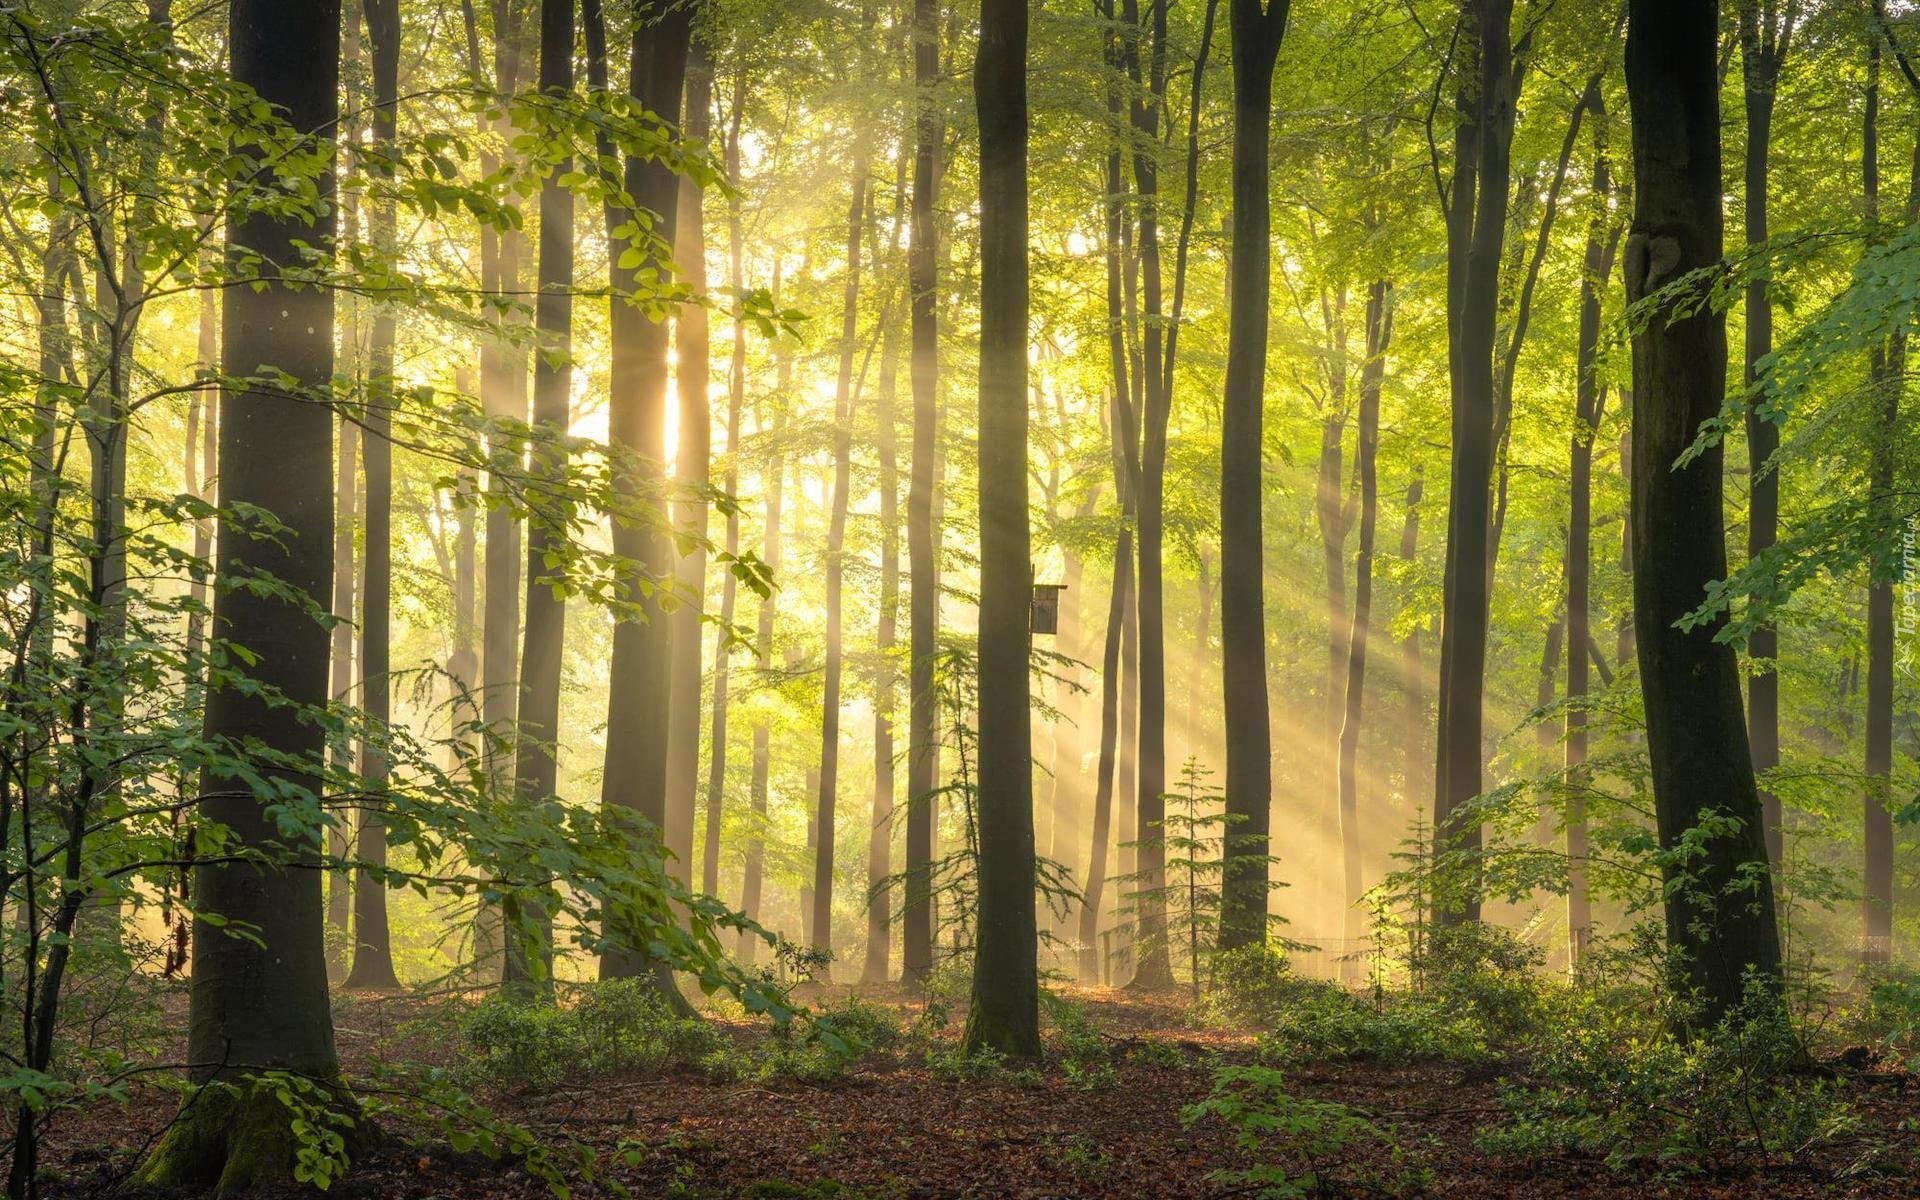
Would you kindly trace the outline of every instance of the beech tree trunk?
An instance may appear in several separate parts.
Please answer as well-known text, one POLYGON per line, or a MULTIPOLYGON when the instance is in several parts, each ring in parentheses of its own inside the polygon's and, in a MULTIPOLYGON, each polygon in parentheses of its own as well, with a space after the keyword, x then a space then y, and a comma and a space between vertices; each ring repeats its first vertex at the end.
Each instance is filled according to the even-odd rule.
POLYGON ((1231 191, 1232 215, 1227 362, 1222 411, 1221 520, 1220 580, 1226 753, 1225 810, 1234 828, 1223 871, 1220 938, 1223 949, 1261 943, 1266 939, 1269 885, 1268 844, 1271 797, 1271 742, 1265 659, 1262 436, 1270 277, 1269 127, 1273 71, 1285 30, 1291 0, 1230 0, 1234 122, 1231 191))
MULTIPOLYGON (((532 422, 536 435, 529 472, 534 479, 556 485, 565 473, 564 440, 570 425, 574 205, 571 193, 556 180, 571 164, 563 161, 542 183, 538 230, 538 267, 535 326, 541 349, 534 362, 532 422)), ((557 789, 557 737, 566 604, 546 563, 547 556, 558 551, 565 532, 538 520, 530 522, 526 539, 525 600, 514 778, 517 795, 523 804, 544 803, 557 789)), ((547 988, 551 979, 551 929, 548 916, 537 910, 523 913, 508 912, 501 981, 509 993, 524 995, 547 988)), ((573 89, 574 7, 572 0, 541 0, 538 87, 547 94, 573 89)))
MULTIPOLYGON (((1459 43, 1468 62, 1461 70, 1452 193, 1447 198, 1449 371, 1452 408, 1452 449, 1439 673, 1439 700, 1434 821, 1436 853, 1458 852, 1471 859, 1482 844, 1479 825, 1456 818, 1456 811, 1481 793, 1484 679, 1489 616, 1489 557, 1495 409, 1494 361, 1500 266, 1510 189, 1509 154, 1516 105, 1509 30, 1513 0, 1462 0, 1461 20, 1467 24, 1459 43)), ((1434 916, 1440 924, 1479 919, 1478 872, 1470 862, 1466 871, 1443 871, 1434 916)))
POLYGON ((1565 753, 1568 792, 1566 845, 1569 874, 1567 902, 1569 964, 1577 967, 1586 949, 1592 925, 1587 873, 1588 838, 1586 761, 1588 749, 1587 715, 1584 709, 1593 643, 1591 628, 1591 521, 1593 447, 1605 405, 1605 388, 1596 371, 1601 325, 1601 293, 1611 276, 1621 226, 1603 207, 1611 191, 1605 112, 1595 97, 1596 150, 1591 189, 1599 203, 1589 224, 1582 271, 1576 352, 1576 408, 1569 463, 1569 510, 1566 558, 1567 594, 1567 723, 1565 753))
MULTIPOLYGON (((195 920, 187 1054, 197 1083, 264 1070, 291 1071, 329 1085, 339 1073, 328 1000, 318 845, 287 843, 261 797, 243 780, 210 770, 202 781, 201 815, 229 829, 233 845, 260 851, 266 863, 206 863, 195 869, 195 908, 221 917, 220 926, 195 920), (235 937, 228 923, 244 923, 255 936, 235 937)), ((288 530, 284 537, 259 540, 227 527, 216 541, 220 577, 263 571, 322 605, 332 579, 332 409, 273 389, 224 392, 218 421, 222 502, 263 508, 288 530)), ((229 288, 223 314, 224 374, 248 378, 270 368, 324 394, 333 375, 333 293, 327 289, 283 287, 276 274, 300 259, 296 243, 327 247, 335 234, 330 169, 316 179, 322 206, 311 222, 256 213, 240 216, 231 240, 260 256, 261 288, 229 288)), ((337 0, 289 6, 265 0, 233 0, 228 30, 232 77, 284 111, 291 128, 331 139, 338 117, 340 12, 337 0)), ((138 1175, 142 1186, 227 1191, 292 1183, 297 1146, 282 1114, 271 1105, 247 1107, 227 1092, 193 1093, 138 1175)), ((221 635, 257 655, 249 677, 300 706, 323 706, 328 698, 329 634, 287 601, 243 588, 222 589, 215 596, 215 625, 221 635)), ((264 776, 315 794, 325 745, 322 727, 250 690, 217 686, 207 697, 206 732, 209 738, 257 741, 305 768, 261 765, 264 776)))
MULTIPOLYGON (((744 115, 746 72, 736 63, 729 119, 723 147, 723 166, 735 190, 727 199, 728 255, 728 282, 735 298, 732 310, 732 346, 729 373, 726 494, 738 497, 743 410, 746 381, 746 323, 744 314, 743 221, 741 206, 741 127, 744 115)), ((731 569, 723 572, 719 628, 715 633, 714 674, 705 831, 702 865, 702 891, 711 896, 719 896, 719 865, 728 755, 728 713, 731 658, 729 640, 737 603, 737 580, 731 569)), ((730 563, 739 550, 739 514, 736 506, 727 507, 724 551, 730 563)))
POLYGON ((831 975, 833 868, 838 777, 842 667, 842 619, 845 533, 849 504, 853 407, 853 375, 857 336, 862 250, 868 188, 869 144, 863 135, 854 150, 845 244, 847 268, 844 285, 833 425, 833 472, 825 561, 825 656, 823 678, 819 782, 815 810, 816 839, 812 899, 812 948, 829 956, 815 976, 825 982, 831 975))
MULTIPOLYGON (((1744 203, 1747 246, 1764 244, 1770 234, 1769 211, 1771 126, 1778 78, 1786 57, 1795 4, 1776 5, 1758 0, 1740 0, 1739 22, 1746 135, 1744 203)), ((1755 627, 1747 640, 1752 669, 1747 676, 1749 740, 1755 773, 1767 772, 1779 764, 1779 680, 1773 664, 1777 658, 1778 634, 1771 621, 1755 627)), ((1749 407, 1745 420, 1749 463, 1748 558, 1763 556, 1777 541, 1779 514, 1779 479, 1772 460, 1780 445, 1779 427, 1749 407)), ((1767 272, 1749 272, 1745 292, 1745 386, 1757 384, 1760 361, 1772 352, 1773 313, 1767 272)), ((1762 821, 1770 863, 1778 867, 1782 852, 1782 814, 1777 796, 1761 791, 1762 821)))
POLYGON ((911 318, 910 380, 913 398, 911 469, 908 500, 909 604, 909 729, 905 874, 902 909, 904 982, 918 985, 932 971, 934 931, 930 873, 935 828, 938 752, 934 672, 940 589, 934 513, 938 455, 937 350, 936 154, 942 129, 934 94, 939 77, 937 0, 915 0, 912 24, 914 67, 915 137, 908 265, 911 318))
MULTIPOLYGON (((1676 469, 1674 465, 1723 402, 1727 351, 1724 313, 1702 304, 1682 318, 1668 299, 1633 338, 1632 517, 1635 553, 1635 621, 1660 846, 1671 852, 1706 822, 1707 833, 1685 866, 1668 860, 1666 922, 1680 986, 1696 996, 1703 1029, 1742 1008, 1750 978, 1772 991, 1781 985, 1781 958, 1772 889, 1749 887, 1752 873, 1768 871, 1762 817, 1741 709, 1738 667, 1733 649, 1714 638, 1725 617, 1684 631, 1677 626, 1711 581, 1726 578, 1721 446, 1710 446, 1676 469)), ((1629 302, 1638 302, 1689 271, 1719 263, 1723 250, 1716 3, 1712 0, 1631 0, 1625 68, 1633 116, 1634 214, 1624 263, 1629 302)))
MULTIPOLYGON (((679 410, 672 510, 675 527, 692 548, 676 559, 677 604, 668 617, 670 645, 668 716, 667 811, 664 831, 673 866, 689 884, 694 883, 693 839, 699 770, 702 676, 701 650, 709 512, 705 492, 710 482, 711 418, 709 403, 710 320, 704 303, 682 304, 675 316, 675 398, 679 410)), ((679 276, 697 301, 708 298, 703 188, 688 176, 677 179, 674 256, 679 276)), ((703 41, 692 40, 687 53, 683 134, 688 141, 705 145, 710 129, 712 70, 703 41)))
MULTIPOLYGON (((1368 288, 1366 315, 1366 355, 1360 377, 1354 468, 1359 487, 1358 536, 1353 607, 1338 754, 1338 804, 1343 866, 1343 938, 1350 943, 1361 935, 1362 923, 1359 902, 1365 890, 1362 872, 1358 793, 1358 762, 1372 602, 1372 571, 1377 511, 1376 465, 1379 434, 1379 407, 1392 321, 1390 284, 1379 280, 1368 288)), ((1357 971, 1358 959, 1347 959, 1345 975, 1357 971)))
MULTIPOLYGON (((624 599, 635 608, 616 622, 611 653, 605 765, 602 780, 603 805, 624 811, 636 836, 665 838, 668 832, 669 712, 661 702, 670 690, 671 620, 657 593, 646 595, 643 582, 666 580, 676 567, 672 545, 654 522, 614 522, 611 539, 615 552, 634 565, 624 599)), ((652 287, 641 279, 642 263, 621 267, 615 230, 632 217, 626 209, 610 203, 606 213, 613 301, 609 316, 609 439, 624 460, 613 472, 614 491, 626 505, 659 507, 665 503, 665 425, 669 368, 669 330, 665 319, 656 319, 622 298, 652 287)), ((689 50, 692 11, 683 4, 636 6, 629 56, 629 95, 647 110, 677 124, 689 50)), ((680 183, 664 162, 629 157, 624 164, 624 186, 635 207, 656 215, 654 231, 671 254, 680 183)), ((684 1006, 667 969, 640 947, 610 938, 599 959, 601 978, 652 978, 660 994, 677 1007, 684 1006)), ((589 33, 600 23, 588 19, 589 33)))
POLYGON ((984 0, 974 78, 980 161, 980 233, 979 520, 981 540, 978 670, 978 797, 977 920, 972 994, 962 1046, 971 1054, 987 1047, 1010 1057, 1035 1058, 1040 1054, 1029 678, 1031 559, 1027 480, 1028 448, 1027 333, 1028 329, 1027 54, 1027 0, 984 0))
MULTIPOLYGON (((392 566, 392 411, 396 396, 393 380, 395 317, 390 305, 376 309, 369 348, 364 456, 367 493, 361 648, 362 705, 374 730, 384 730, 390 718, 391 699, 390 658, 392 566)), ((358 857, 366 866, 355 872, 353 956, 346 987, 377 991, 397 990, 386 901, 387 887, 375 872, 386 864, 387 851, 380 793, 388 779, 387 757, 378 743, 362 744, 361 772, 373 806, 364 808, 358 826, 358 857)), ((400 36, 399 0, 362 0, 372 61, 374 162, 391 149, 396 133, 400 36)), ((368 234, 376 249, 391 254, 395 232, 395 210, 391 200, 374 201, 368 234)))

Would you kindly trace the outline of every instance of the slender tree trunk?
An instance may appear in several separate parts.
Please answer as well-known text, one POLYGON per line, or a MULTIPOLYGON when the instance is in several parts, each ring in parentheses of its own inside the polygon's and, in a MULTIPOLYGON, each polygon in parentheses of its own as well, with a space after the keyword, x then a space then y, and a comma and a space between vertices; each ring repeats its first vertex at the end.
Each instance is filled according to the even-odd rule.
MULTIPOLYGON (((1878 563, 1871 571, 1868 598, 1868 651, 1864 765, 1868 783, 1863 801, 1864 888, 1860 958, 1864 966, 1891 961, 1893 927, 1895 842, 1891 802, 1894 666, 1894 586, 1878 563)), ((1873 528, 1896 542, 1893 508, 1901 392, 1905 385, 1905 337, 1897 332, 1892 339, 1870 348, 1868 370, 1874 430, 1870 464, 1869 507, 1873 528)), ((1862 153, 1865 220, 1871 240, 1881 241, 1878 157, 1881 53, 1880 38, 1870 38, 1862 153)), ((1912 222, 1914 204, 1910 189, 1908 221, 1912 222)))
MULTIPOLYGON (((880 497, 880 558, 879 607, 876 621, 874 696, 874 787, 868 861, 868 928, 863 983, 886 983, 890 966, 891 888, 881 883, 890 875, 895 805, 895 659, 899 589, 899 477, 896 404, 900 334, 899 324, 889 315, 882 336, 880 374, 875 415, 880 497)), ((898 164, 892 225, 894 236, 888 263, 897 264, 907 163, 904 145, 898 164)))
MULTIPOLYGON (((565 621, 565 599, 546 562, 566 534, 547 521, 531 520, 526 536, 525 601, 514 784, 522 804, 545 803, 557 790, 559 700, 565 621)), ((564 440, 570 425, 574 206, 571 193, 556 180, 572 163, 563 161, 542 184, 538 230, 538 269, 535 326, 541 349, 534 362, 532 418, 536 436, 530 473, 535 480, 557 486, 566 471, 564 440)), ((507 914, 502 982, 509 992, 523 995, 546 988, 551 978, 552 949, 550 919, 538 910, 507 914)), ((541 0, 538 86, 543 93, 564 93, 573 89, 574 0, 541 0)))
POLYGON ((979 124, 981 313, 979 401, 979 512, 981 559, 978 652, 978 793, 977 920, 972 994, 962 1045, 971 1053, 987 1047, 1013 1057, 1034 1058, 1040 1054, 1029 678, 1031 555, 1028 503, 1028 386, 1027 0, 985 0, 973 84, 979 124))
MULTIPOLYGON (((357 519, 359 424, 344 418, 338 421, 335 496, 336 519, 333 552, 334 580, 332 614, 340 620, 331 633, 331 667, 330 694, 338 703, 351 704, 355 665, 353 626, 357 585, 354 530, 357 519)), ((337 982, 345 978, 350 962, 351 871, 342 868, 328 872, 326 879, 326 924, 330 980, 337 982)), ((328 855, 334 863, 343 863, 352 856, 354 843, 353 819, 348 811, 335 811, 328 831, 328 855)), ((351 740, 341 737, 333 748, 336 769, 344 770, 351 764, 351 740)))
POLYGON ((935 824, 938 753, 934 672, 940 589, 934 511, 938 456, 937 349, 936 153, 942 130, 934 93, 939 76, 937 0, 915 0, 913 20, 915 139, 908 267, 911 304, 910 378, 913 397, 911 473, 908 498, 909 604, 909 702, 908 803, 903 900, 903 979, 910 984, 922 983, 933 967, 934 928, 930 873, 935 824))
MULTIPOLYGON (((1739 37, 1742 53, 1746 137, 1744 197, 1746 240, 1751 251, 1769 238, 1769 159, 1776 84, 1784 62, 1797 3, 1778 5, 1760 0, 1740 0, 1739 37)), ((1770 621, 1755 627, 1748 637, 1748 730, 1754 769, 1762 774, 1779 765, 1779 678, 1773 666, 1778 654, 1778 632, 1770 621)), ((1780 442, 1779 425, 1750 406, 1745 417, 1749 463, 1748 558, 1762 557, 1776 542, 1779 518, 1779 477, 1772 461, 1780 442)), ((1772 351, 1773 310, 1766 271, 1749 272, 1745 295, 1745 384, 1750 390, 1758 382, 1760 362, 1772 351)), ((1782 852, 1782 814, 1778 797, 1764 789, 1760 795, 1769 862, 1778 867, 1782 852)))
MULTIPOLYGON (((735 298, 732 310, 732 347, 729 374, 726 492, 737 497, 746 375, 746 324, 744 312, 743 223, 739 190, 742 184, 740 147, 745 101, 745 69, 736 63, 729 122, 723 147, 724 168, 734 191, 727 200, 728 250, 728 282, 735 298)), ((737 602, 737 580, 731 569, 723 572, 719 627, 715 636, 713 699, 702 879, 702 891, 718 897, 722 823, 726 786, 730 657, 729 641, 737 602)), ((739 552, 739 515, 737 505, 727 506, 724 551, 730 563, 739 552)))
MULTIPOLYGON (((1366 357, 1361 370, 1354 469, 1359 487, 1358 537, 1353 611, 1338 758, 1338 802, 1343 864, 1343 937, 1349 944, 1361 936, 1360 899, 1364 892, 1358 796, 1358 761, 1372 601, 1372 574, 1377 508, 1376 464, 1379 435, 1379 403, 1385 372, 1385 358, 1391 335, 1391 286, 1383 280, 1370 285, 1366 313, 1366 357)), ((1357 968, 1358 959, 1348 959, 1348 968, 1357 968)))
MULTIPOLYGON (((676 559, 676 586, 679 602, 668 617, 670 640, 666 844, 684 881, 693 883, 693 839, 699 767, 702 677, 702 617, 705 602, 706 544, 709 518, 706 491, 710 483, 711 415, 709 403, 710 337, 708 313, 704 303, 682 304, 675 317, 675 393, 678 415, 673 504, 674 525, 691 549, 676 559)), ((704 188, 688 176, 677 179, 675 259, 680 277, 696 301, 707 299, 704 188)), ((705 146, 710 130, 712 69, 703 40, 693 39, 687 56, 683 134, 689 141, 705 146)))
POLYGON ((1273 70, 1285 30, 1291 0, 1230 0, 1234 116, 1228 348, 1222 414, 1221 521, 1221 604, 1226 760, 1225 807, 1234 835, 1225 855, 1220 926, 1223 949, 1262 943, 1266 939, 1269 886, 1268 841, 1271 798, 1271 743, 1265 658, 1262 436, 1270 277, 1269 127, 1273 70))
MULTIPOLYGON (((364 455, 367 493, 361 653, 362 703, 375 736, 382 736, 390 717, 392 687, 390 678, 392 465, 391 421, 396 392, 393 384, 395 317, 390 305, 376 310, 369 349, 364 455)), ((356 872, 354 895, 354 955, 346 987, 380 991, 397 990, 387 912, 385 882, 375 873, 387 860, 382 793, 390 770, 384 748, 376 741, 362 745, 361 772, 372 800, 358 824, 358 857, 366 866, 356 872)), ((363 0, 372 64, 374 162, 393 145, 396 129, 400 35, 399 0, 363 0)), ((391 200, 375 200, 368 232, 377 251, 392 253, 396 214, 391 200)))
MULTIPOLYGON (((1425 678, 1419 625, 1412 625, 1401 643, 1400 679, 1403 698, 1403 797, 1411 804, 1419 793, 1431 760, 1426 751, 1426 737, 1429 727, 1424 689, 1425 678)), ((1410 565, 1417 559, 1420 509, 1424 488, 1423 468, 1415 463, 1413 480, 1405 496, 1406 511, 1398 549, 1400 559, 1410 565)))
MULTIPOLYGON (((1509 31, 1513 0, 1462 0, 1466 66, 1460 70, 1459 112, 1452 194, 1447 198, 1449 370, 1452 407, 1452 456, 1439 675, 1439 705, 1434 820, 1436 851, 1476 855, 1482 842, 1478 825, 1458 819, 1454 814, 1482 791, 1484 675, 1489 616, 1489 544, 1494 443, 1494 362, 1500 267, 1510 189, 1509 152, 1516 103, 1509 31)), ((1434 916, 1441 924, 1479 919, 1478 870, 1470 861, 1465 870, 1444 872, 1434 916)))
MULTIPOLYGON (((602 780, 603 805, 623 810, 637 836, 666 838, 670 832, 668 786, 669 712, 660 699, 670 695, 670 613, 646 584, 668 578, 676 565, 671 542, 652 521, 614 522, 612 541, 615 552, 632 565, 624 599, 636 608, 615 624, 611 658, 605 765, 602 780)), ((615 295, 609 314, 609 439, 624 462, 615 469, 612 485, 624 505, 661 507, 665 501, 665 425, 669 368, 669 328, 624 297, 650 290, 640 263, 623 267, 617 250, 610 255, 610 283, 615 295)), ((629 94, 634 101, 670 122, 678 122, 691 33, 691 11, 686 5, 636 7, 629 57, 629 94)), ((629 157, 624 164, 624 188, 635 208, 655 215, 663 253, 672 254, 679 181, 664 162, 629 157)), ((644 948, 614 939, 601 951, 601 978, 652 978, 660 994, 677 1007, 685 1006, 665 966, 654 961, 644 948)), ((617 229, 632 217, 627 209, 610 203, 606 211, 608 246, 618 247, 617 229)), ((591 16, 586 22, 590 35, 601 27, 591 16)))
MULTIPOLYGON (((1725 386, 1725 316, 1707 305, 1678 317, 1667 299, 1633 338, 1632 516, 1636 556, 1635 613, 1652 780, 1661 848, 1672 852, 1692 836, 1696 852, 1683 864, 1667 859, 1667 935, 1677 959, 1678 983, 1698 996, 1702 1029, 1742 1007, 1750 975, 1769 988, 1780 986, 1780 947, 1771 888, 1750 888, 1751 873, 1768 868, 1761 813, 1742 714, 1735 651, 1714 637, 1725 617, 1683 631, 1678 624, 1713 580, 1726 578, 1721 447, 1712 445, 1675 469, 1701 423, 1720 412, 1725 386), (1704 819, 1734 822, 1698 838, 1704 819)), ((1631 0, 1625 69, 1632 109, 1635 210, 1625 261, 1628 302, 1638 302, 1687 272, 1719 263, 1723 250, 1719 88, 1715 71, 1716 5, 1713 0, 1631 0)))
MULTIPOLYGON (((294 1072, 329 1085, 339 1072, 328 1003, 318 847, 310 843, 287 847, 262 797, 241 780, 210 770, 202 784, 201 815, 229 829, 230 846, 260 850, 269 863, 204 864, 195 870, 195 909, 224 917, 220 926, 196 919, 187 1057, 199 1082, 270 1069, 294 1072), (255 936, 234 937, 228 922, 244 922, 255 936)), ((332 565, 331 413, 328 406, 289 398, 277 390, 234 390, 223 395, 219 420, 221 495, 227 505, 255 505, 273 514, 289 535, 261 541, 227 530, 218 539, 220 577, 231 579, 246 569, 267 572, 317 605, 327 597, 332 565)), ((327 247, 334 233, 331 170, 317 177, 321 207, 310 222, 255 213, 238 219, 232 240, 260 257, 263 287, 230 289, 224 307, 222 340, 228 377, 252 377, 269 365, 306 387, 328 389, 333 375, 333 299, 330 290, 283 286, 275 271, 297 259, 296 243, 327 247)), ((233 0, 227 33, 233 78, 282 108, 292 129, 317 132, 324 150, 338 118, 340 10, 336 0, 289 7, 261 0, 233 0)), ((250 1111, 227 1093, 195 1093, 151 1154, 138 1180, 149 1187, 233 1190, 292 1182, 298 1148, 282 1114, 250 1111)), ((259 656, 249 675, 299 706, 319 706, 328 700, 328 632, 286 601, 239 587, 216 592, 216 623, 225 637, 259 656)), ((325 733, 292 707, 269 704, 252 690, 218 686, 207 696, 208 737, 238 741, 252 737, 298 766, 260 765, 266 777, 317 795, 325 733)))
POLYGON ((1605 134, 1607 124, 1599 96, 1594 103, 1596 148, 1591 187, 1597 205, 1588 229, 1581 282, 1576 355, 1576 408, 1569 463, 1569 511, 1566 559, 1567 593, 1567 722, 1565 754, 1568 793, 1566 842, 1569 870, 1567 903, 1569 966, 1578 966, 1585 953, 1592 927, 1587 870, 1589 839, 1586 811, 1588 776, 1585 766, 1588 750, 1587 714, 1583 706, 1588 692, 1588 669, 1591 657, 1591 521, 1593 448, 1605 404, 1605 387, 1597 372, 1601 316, 1601 293, 1610 278, 1621 226, 1604 207, 1610 195, 1610 154, 1605 134))
POLYGON ((816 838, 812 899, 812 948, 829 956, 816 975, 822 982, 830 977, 832 946, 831 916, 839 755, 839 735, 842 671, 842 618, 845 532, 849 505, 853 403, 853 373, 857 339, 862 247, 868 188, 868 140, 862 135, 854 150, 845 244, 847 268, 844 286, 834 413, 833 442, 834 463, 825 567, 825 642, 819 783, 815 810, 816 838))
MULTIPOLYGON (((1139 576, 1137 606, 1139 649, 1139 706, 1137 779, 1139 928, 1141 946, 1133 985, 1152 990, 1174 985, 1167 936, 1164 892, 1167 831, 1162 828, 1166 777, 1166 682, 1163 591, 1164 490, 1168 427, 1172 408, 1171 379, 1165 367, 1165 324, 1162 319, 1162 266, 1159 240, 1158 119, 1167 87, 1167 3, 1153 2, 1146 92, 1132 104, 1133 167, 1138 203, 1138 237, 1142 285, 1144 358, 1142 376, 1144 438, 1139 493, 1139 576)), ((1136 46, 1140 35, 1138 0, 1126 0, 1126 17, 1136 46)), ((1137 49, 1130 56, 1130 66, 1137 84, 1139 69, 1137 49)))
MULTIPOLYGON (((742 911, 758 920, 761 914, 771 764, 770 729, 764 718, 756 721, 752 735, 749 835, 743 873, 742 911)), ((775 447, 762 475, 765 504, 762 558, 775 579, 779 579, 782 563, 781 523, 784 483, 784 459, 779 451, 784 425, 783 412, 777 410, 772 420, 770 440, 775 447)), ((763 597, 757 618, 755 659, 763 673, 770 673, 773 665, 773 640, 778 591, 763 597)), ((775 395, 783 405, 791 384, 791 358, 782 347, 776 345, 777 370, 775 395)), ((759 941, 743 933, 739 952, 743 960, 752 963, 759 941)), ((776 300, 780 294, 779 262, 776 258, 772 290, 776 300)))

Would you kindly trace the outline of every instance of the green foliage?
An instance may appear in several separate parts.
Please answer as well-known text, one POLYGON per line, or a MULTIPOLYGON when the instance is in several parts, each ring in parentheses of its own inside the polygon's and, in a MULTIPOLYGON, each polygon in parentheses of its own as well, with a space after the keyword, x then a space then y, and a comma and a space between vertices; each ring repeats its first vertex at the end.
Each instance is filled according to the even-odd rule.
POLYGON ((1390 1134, 1356 1110, 1341 1104, 1295 1097, 1285 1089, 1285 1076, 1270 1068, 1229 1066, 1216 1070, 1209 1098, 1181 1110, 1183 1125, 1216 1120, 1232 1130, 1239 1151, 1256 1165, 1216 1172, 1212 1178, 1239 1191, 1277 1200, 1344 1195, 1363 1190, 1401 1196, 1421 1185, 1421 1173, 1410 1169, 1390 1134))
POLYGON ((1199 1007, 1203 1016, 1218 1023, 1240 1025, 1265 1022, 1281 1006, 1311 990, 1313 985, 1292 972, 1285 949, 1268 941, 1216 952, 1210 964, 1209 983, 1199 1007))
POLYGON ((1596 990, 1567 991, 1533 1041, 1530 1073, 1502 1090, 1510 1121, 1481 1135, 1483 1149, 1510 1155, 1572 1154, 1600 1158, 1614 1169, 1640 1168, 1671 1174, 1714 1169, 1742 1161, 1764 1165, 1783 1162, 1853 1129, 1854 1117, 1835 1081, 1807 1069, 1805 1045, 1777 1002, 1690 1038, 1650 1019, 1652 1005, 1623 1003, 1623 996, 1596 990))
POLYGON ((459 1016, 459 1031, 470 1051, 459 1072, 465 1084, 506 1092, 551 1088, 570 1077, 656 1071, 672 1067, 700 1067, 719 1057, 730 1041, 722 1030, 701 1018, 676 1015, 648 980, 614 980, 582 985, 570 1006, 520 1000, 500 995, 486 999, 459 1016))
POLYGON ((1060 1057, 1061 1067, 1068 1081, 1083 1090, 1108 1090, 1118 1082, 1118 1074, 1114 1066, 1108 1040, 1092 1023, 1084 1006, 1050 992, 1043 991, 1043 1014, 1050 1026, 1051 1040, 1060 1057))

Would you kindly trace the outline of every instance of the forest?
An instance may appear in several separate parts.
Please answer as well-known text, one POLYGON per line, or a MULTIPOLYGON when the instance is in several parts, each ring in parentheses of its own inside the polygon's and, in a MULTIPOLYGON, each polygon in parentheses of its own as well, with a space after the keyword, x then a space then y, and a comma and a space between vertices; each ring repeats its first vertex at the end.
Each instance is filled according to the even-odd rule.
POLYGON ((1920 1197, 1920 453, 1920 385, 1920 4, 1910 0, 0 0, 0 1165, 7 1197, 736 1198, 1920 1197))

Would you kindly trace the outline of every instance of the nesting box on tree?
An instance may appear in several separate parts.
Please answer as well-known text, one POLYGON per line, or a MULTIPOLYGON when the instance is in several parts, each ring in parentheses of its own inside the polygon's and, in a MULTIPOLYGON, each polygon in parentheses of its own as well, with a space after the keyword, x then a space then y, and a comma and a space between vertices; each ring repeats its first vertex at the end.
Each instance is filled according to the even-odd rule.
POLYGON ((1032 591, 1030 628, 1034 634, 1057 634, 1058 628, 1060 595, 1065 589, 1065 585, 1055 584, 1033 584, 1032 591))

